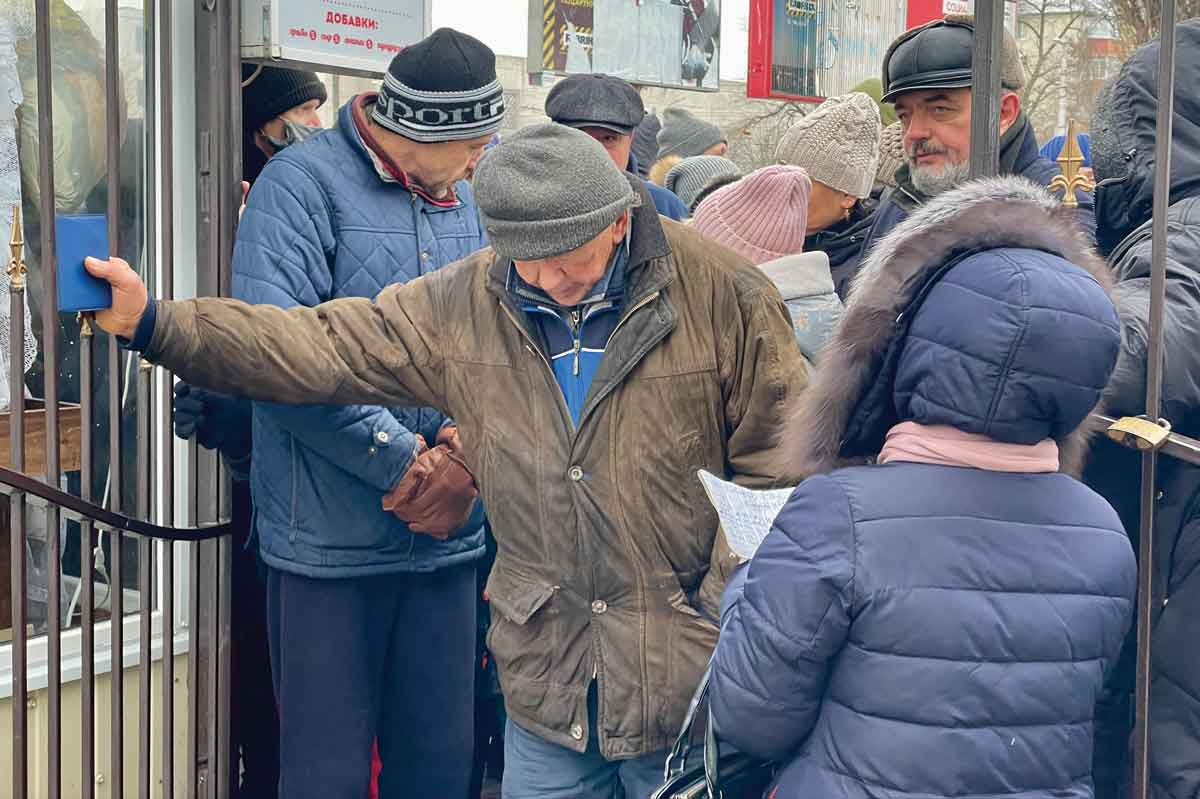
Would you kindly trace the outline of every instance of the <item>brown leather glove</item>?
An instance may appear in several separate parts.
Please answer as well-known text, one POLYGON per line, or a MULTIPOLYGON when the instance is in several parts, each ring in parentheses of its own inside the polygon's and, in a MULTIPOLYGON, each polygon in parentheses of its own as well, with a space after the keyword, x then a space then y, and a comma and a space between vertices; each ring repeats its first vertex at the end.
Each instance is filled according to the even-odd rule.
POLYGON ((424 533, 443 540, 462 526, 469 517, 478 494, 474 480, 459 451, 457 428, 447 427, 438 433, 438 445, 431 449, 425 449, 424 441, 418 437, 418 454, 402 479, 393 490, 383 497, 382 507, 407 523, 413 532, 424 533))
POLYGON ((452 452, 458 455, 462 456, 462 448, 459 436, 458 426, 454 425, 448 425, 441 428, 438 432, 436 440, 436 444, 446 444, 452 452))

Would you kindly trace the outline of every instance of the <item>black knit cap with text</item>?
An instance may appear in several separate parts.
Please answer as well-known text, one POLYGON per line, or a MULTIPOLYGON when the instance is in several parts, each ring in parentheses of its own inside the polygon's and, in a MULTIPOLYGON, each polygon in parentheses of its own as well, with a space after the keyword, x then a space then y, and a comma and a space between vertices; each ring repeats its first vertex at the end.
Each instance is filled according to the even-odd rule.
POLYGON ((440 28, 423 40, 404 49, 392 60, 380 90, 372 116, 375 122, 391 131, 414 141, 425 143, 469 139, 491 135, 499 129, 505 112, 503 90, 497 78, 494 52, 478 39, 449 28, 440 28))

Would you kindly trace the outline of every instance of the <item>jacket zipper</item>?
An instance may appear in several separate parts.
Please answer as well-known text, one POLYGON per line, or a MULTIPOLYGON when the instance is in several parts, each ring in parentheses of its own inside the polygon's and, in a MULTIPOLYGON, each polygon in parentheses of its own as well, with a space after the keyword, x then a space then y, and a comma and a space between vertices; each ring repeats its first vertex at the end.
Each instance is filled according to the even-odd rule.
MULTIPOLYGON (((526 343, 526 347, 540 358, 550 374, 551 379, 555 380, 552 365, 536 345, 508 307, 501 301, 499 305, 526 343)), ((618 321, 609 336, 609 342, 634 313, 654 301, 661 295, 661 291, 654 291, 633 305, 618 321)), ((573 442, 578 430, 587 416, 592 403, 582 409, 578 426, 572 422, 571 427, 572 432, 571 437, 573 442)), ((560 410, 564 412, 568 421, 572 418, 566 406, 566 400, 561 390, 558 391, 560 410)))
MULTIPOLYGON (((504 303, 500 301, 500 307, 524 339, 526 348, 540 358, 553 379, 553 368, 548 360, 535 345, 529 335, 504 303)), ((620 328, 636 312, 658 298, 662 291, 654 291, 632 306, 618 321, 609 336, 610 342, 620 328)), ((592 680, 599 680, 599 634, 593 630, 593 671, 592 680)), ((579 374, 579 353, 581 345, 577 329, 574 340, 575 374, 579 374)), ((585 407, 581 413, 579 426, 572 425, 572 449, 576 433, 587 415, 589 408, 585 407)), ((565 411, 565 398, 559 390, 560 409, 565 411)), ((577 312, 572 312, 572 318, 575 319, 577 312)), ((600 719, 596 719, 598 728, 600 719)))
POLYGON ((570 311, 573 340, 573 375, 578 377, 580 373, 581 331, 581 321, 579 311, 570 311))
POLYGON ((638 310, 652 302, 660 296, 661 291, 656 291, 647 296, 630 308, 628 312, 618 321, 609 337, 610 342, 622 325, 638 310))
MULTIPOLYGON (((648 305, 659 297, 661 293, 660 291, 654 291, 632 306, 618 321, 607 339, 610 343, 622 326, 640 309, 648 305)), ((583 408, 581 412, 579 422, 580 426, 587 417, 591 408, 595 403, 595 395, 593 395, 593 401, 583 408)))
MULTIPOLYGON (((526 349, 533 355, 540 358, 548 371, 550 379, 557 383, 551 364, 524 328, 505 304, 501 301, 499 305, 514 326, 525 343, 526 349)), ((574 434, 574 426, 572 418, 566 404, 566 400, 561 390, 556 390, 560 412, 568 422, 572 438, 574 434)))

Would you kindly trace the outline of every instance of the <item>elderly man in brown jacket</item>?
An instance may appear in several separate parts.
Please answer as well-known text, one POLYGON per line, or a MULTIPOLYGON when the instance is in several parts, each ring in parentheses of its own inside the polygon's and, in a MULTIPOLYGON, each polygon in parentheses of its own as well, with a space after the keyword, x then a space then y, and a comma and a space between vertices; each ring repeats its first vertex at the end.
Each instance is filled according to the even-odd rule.
POLYGON ((556 125, 539 125, 510 136, 479 163, 474 189, 492 247, 420 279, 385 289, 376 299, 340 299, 312 308, 279 309, 214 298, 156 303, 124 262, 88 260, 88 269, 114 286, 114 308, 96 315, 101 326, 189 382, 267 402, 433 406, 457 420, 466 464, 476 479, 498 540, 498 556, 487 585, 494 616, 488 643, 498 665, 510 722, 505 797, 608 797, 622 784, 629 799, 645 799, 661 774, 663 758, 716 641, 719 594, 734 562, 695 474, 701 468, 757 488, 788 483, 773 449, 786 405, 808 380, 786 309, 772 284, 741 258, 656 215, 640 181, 619 171, 599 144, 582 132, 556 125))

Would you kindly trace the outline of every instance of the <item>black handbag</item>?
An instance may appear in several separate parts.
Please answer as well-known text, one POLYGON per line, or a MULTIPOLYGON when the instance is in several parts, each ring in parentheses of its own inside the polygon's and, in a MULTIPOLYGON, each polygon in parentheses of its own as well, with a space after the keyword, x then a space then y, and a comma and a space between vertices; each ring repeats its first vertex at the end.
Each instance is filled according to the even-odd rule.
POLYGON ((711 716, 711 710, 706 703, 712 665, 710 661, 690 702, 679 734, 666 760, 663 785, 652 794, 651 799, 762 799, 774 778, 775 764, 758 760, 736 752, 721 755, 711 716), (701 705, 705 706, 706 720, 701 761, 689 767, 688 763, 693 745, 693 734, 701 705))

